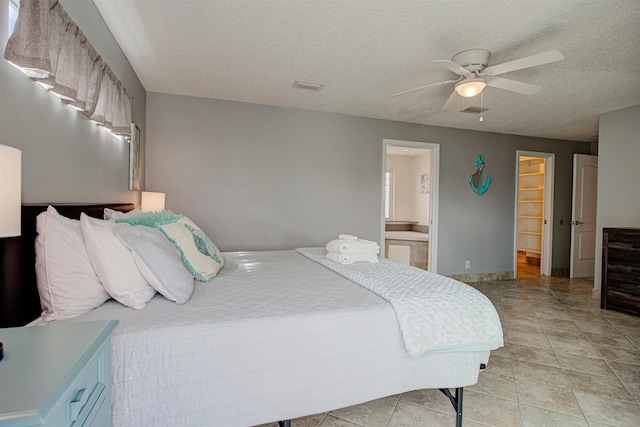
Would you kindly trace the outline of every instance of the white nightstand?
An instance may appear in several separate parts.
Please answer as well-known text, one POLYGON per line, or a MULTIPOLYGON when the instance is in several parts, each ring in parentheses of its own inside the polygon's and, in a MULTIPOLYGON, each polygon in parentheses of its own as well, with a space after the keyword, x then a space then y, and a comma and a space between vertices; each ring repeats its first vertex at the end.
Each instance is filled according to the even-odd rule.
POLYGON ((0 341, 4 343, 4 358, 0 363, 0 427, 46 426, 51 427, 111 427, 111 360, 110 337, 118 322, 113 320, 96 322, 51 324, 44 326, 25 327, 0 329, 0 341))

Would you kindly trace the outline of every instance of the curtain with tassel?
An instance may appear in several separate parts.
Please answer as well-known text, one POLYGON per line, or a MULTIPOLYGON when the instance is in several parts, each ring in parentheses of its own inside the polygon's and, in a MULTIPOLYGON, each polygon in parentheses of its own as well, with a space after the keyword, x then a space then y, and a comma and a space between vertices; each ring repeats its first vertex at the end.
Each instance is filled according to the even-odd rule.
POLYGON ((13 33, 8 40, 4 54, 4 58, 20 69, 27 75, 76 108, 89 118, 106 127, 116 134, 126 136, 131 135, 131 96, 109 67, 88 41, 78 26, 70 18, 57 0, 21 0, 19 12, 13 33))

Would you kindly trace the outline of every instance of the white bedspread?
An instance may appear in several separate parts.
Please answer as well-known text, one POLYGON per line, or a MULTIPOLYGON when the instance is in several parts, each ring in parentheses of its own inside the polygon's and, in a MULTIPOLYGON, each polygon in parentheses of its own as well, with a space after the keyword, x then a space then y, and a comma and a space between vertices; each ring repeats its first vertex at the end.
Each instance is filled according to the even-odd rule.
POLYGON ((497 312, 489 299, 477 290, 465 284, 450 278, 381 258, 379 263, 370 263, 364 262, 345 265, 327 259, 325 248, 298 248, 298 252, 377 294, 390 302, 395 311, 408 353, 415 357, 431 352, 485 350, 492 350, 503 346, 503 332, 497 312))
POLYGON ((158 294, 141 310, 133 310, 111 300, 87 314, 63 322, 117 319, 121 321, 112 336, 112 373, 113 423, 114 427, 189 426, 247 426, 318 413, 412 390, 426 388, 461 387, 477 383, 480 363, 488 363, 489 351, 444 352, 414 358, 407 355, 393 309, 384 299, 291 250, 283 251, 224 253, 225 266, 214 280, 208 283, 197 283, 191 300, 183 305, 177 305, 158 294))

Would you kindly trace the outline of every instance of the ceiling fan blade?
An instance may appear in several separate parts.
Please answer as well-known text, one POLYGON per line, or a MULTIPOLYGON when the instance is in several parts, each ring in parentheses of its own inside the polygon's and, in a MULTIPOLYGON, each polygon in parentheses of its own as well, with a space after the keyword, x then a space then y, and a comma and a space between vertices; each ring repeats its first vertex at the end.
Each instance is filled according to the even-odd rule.
POLYGON ((498 77, 493 77, 491 78, 487 78, 487 84, 488 86, 510 91, 528 95, 532 95, 536 93, 542 89, 542 87, 537 85, 522 82, 504 78, 498 77))
POLYGON ((431 84, 404 91, 399 93, 394 94, 389 96, 390 98, 417 91, 430 87, 435 86, 456 82, 458 80, 446 80, 448 81, 444 81, 431 84))
POLYGON ((442 107, 442 110, 447 110, 451 108, 456 104, 458 95, 456 91, 454 90, 449 97, 442 107))
POLYGON ((468 70, 456 63, 450 60, 434 60, 434 63, 436 63, 453 72, 459 75, 467 76, 471 73, 468 70))
POLYGON ((554 62, 564 59, 564 57, 558 50, 552 50, 546 52, 495 65, 485 68, 481 74, 491 76, 493 76, 509 72, 554 62))

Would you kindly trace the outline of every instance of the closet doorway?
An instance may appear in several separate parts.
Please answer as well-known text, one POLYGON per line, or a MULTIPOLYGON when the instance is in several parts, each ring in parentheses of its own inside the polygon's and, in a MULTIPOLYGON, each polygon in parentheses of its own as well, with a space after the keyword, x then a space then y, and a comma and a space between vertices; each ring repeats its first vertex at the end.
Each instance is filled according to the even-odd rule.
POLYGON ((517 154, 516 171, 517 180, 516 184, 516 209, 515 252, 514 269, 517 278, 529 275, 551 275, 553 209, 554 153, 527 152, 518 150, 517 154))
POLYGON ((381 243, 381 253, 384 257, 433 272, 437 272, 437 228, 439 165, 439 145, 421 142, 384 139, 383 146, 382 194, 381 212, 382 216, 381 243))

